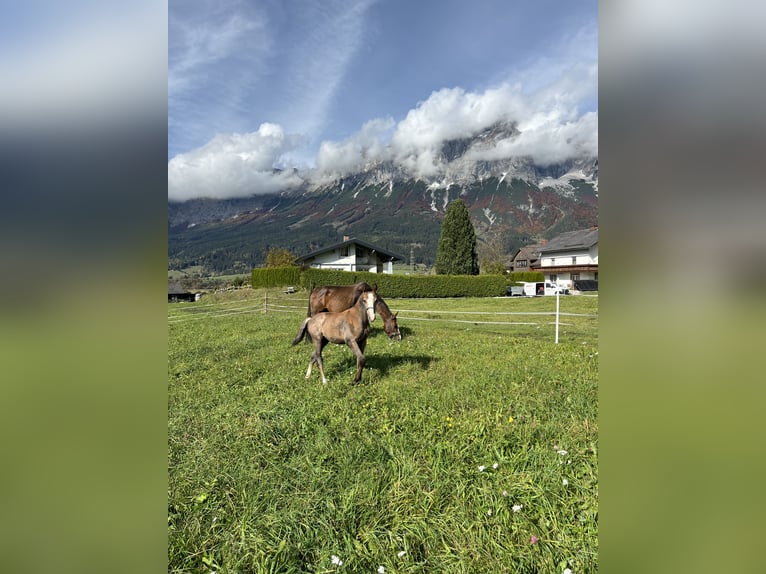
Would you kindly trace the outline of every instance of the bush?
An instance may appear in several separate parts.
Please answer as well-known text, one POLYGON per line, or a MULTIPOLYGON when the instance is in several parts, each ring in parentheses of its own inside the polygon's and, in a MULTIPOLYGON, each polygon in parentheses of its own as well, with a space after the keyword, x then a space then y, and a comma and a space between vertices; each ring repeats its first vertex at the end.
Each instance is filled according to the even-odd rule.
POLYGON ((273 287, 289 285, 298 285, 301 280, 301 271, 299 267, 295 266, 263 268, 253 269, 252 274, 251 284, 253 288, 264 287, 273 287))
POLYGON ((253 269, 252 284, 253 288, 298 285, 308 290, 324 285, 349 285, 362 281, 372 285, 377 285, 380 292, 384 297, 414 298, 447 297, 484 297, 505 296, 507 285, 523 281, 543 281, 543 274, 538 272, 519 272, 506 275, 395 275, 365 272, 351 272, 339 270, 310 268, 302 270, 297 267, 253 269))
POLYGON ((527 271, 525 272, 513 272, 509 273, 508 278, 508 282, 512 284, 516 283, 527 282, 544 282, 544 274, 541 272, 537 272, 527 271))

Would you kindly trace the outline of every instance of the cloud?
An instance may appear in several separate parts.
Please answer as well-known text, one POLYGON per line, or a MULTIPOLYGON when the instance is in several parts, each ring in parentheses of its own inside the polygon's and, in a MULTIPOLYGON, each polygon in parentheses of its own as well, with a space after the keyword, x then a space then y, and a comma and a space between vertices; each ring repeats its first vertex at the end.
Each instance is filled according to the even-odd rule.
POLYGON ((408 113, 404 120, 399 123, 392 138, 395 159, 412 173, 419 176, 432 176, 439 172, 439 151, 444 141, 470 137, 500 121, 506 122, 511 120, 520 107, 520 97, 517 86, 503 85, 480 93, 468 92, 460 88, 444 89, 432 93, 430 97, 408 113))
POLYGON ((597 65, 588 63, 572 65, 551 81, 536 84, 533 92, 525 92, 521 83, 502 83, 482 91, 470 91, 457 87, 437 90, 411 110, 397 123, 391 118, 367 121, 359 131, 340 141, 322 141, 318 148, 312 170, 298 174, 292 170, 274 172, 273 167, 293 167, 288 162, 309 139, 286 134, 280 125, 265 122, 256 132, 219 134, 205 145, 191 152, 174 157, 168 164, 169 199, 178 201, 194 197, 239 197, 280 191, 298 186, 307 181, 316 184, 325 184, 344 176, 364 170, 376 163, 391 162, 395 168, 414 178, 432 179, 443 177, 448 168, 441 151, 445 142, 472 137, 491 127, 501 124, 513 127, 503 139, 475 143, 465 153, 464 158, 474 161, 493 161, 516 158, 529 158, 540 166, 586 157, 596 157, 598 152, 598 115, 596 111, 584 111, 595 98, 597 65))
POLYGON ((596 157, 598 152, 598 115, 594 112, 589 112, 576 120, 563 123, 556 118, 544 121, 532 129, 522 129, 519 135, 499 141, 495 146, 487 148, 473 148, 465 155, 468 160, 492 161, 516 157, 530 157, 537 165, 548 165, 562 162, 568 159, 584 157, 596 157))
POLYGON ((376 119, 365 123, 360 132, 341 142, 324 141, 320 145, 316 160, 317 172, 322 179, 328 179, 337 178, 361 170, 371 161, 383 161, 389 157, 390 151, 385 142, 385 138, 395 124, 392 118, 386 119, 376 119))
POLYGON ((183 201, 194 198, 218 198, 245 197, 257 194, 273 193, 298 186, 304 181, 291 170, 279 171, 274 170, 282 155, 303 143, 299 136, 286 135, 280 125, 265 123, 255 132, 241 134, 235 133, 217 135, 205 145, 188 153, 177 155, 168 162, 168 199, 172 201, 183 201))

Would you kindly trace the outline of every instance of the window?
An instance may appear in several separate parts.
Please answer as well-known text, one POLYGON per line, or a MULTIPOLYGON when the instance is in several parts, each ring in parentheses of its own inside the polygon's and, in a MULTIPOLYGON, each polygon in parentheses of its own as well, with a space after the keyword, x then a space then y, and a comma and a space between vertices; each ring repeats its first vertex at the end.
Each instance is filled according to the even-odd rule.
POLYGON ((516 267, 522 268, 522 267, 526 268, 528 265, 528 261, 524 259, 525 260, 518 260, 516 264, 516 267))
POLYGON ((579 272, 578 274, 573 273, 571 276, 571 280, 574 281, 578 281, 580 280, 580 276, 579 272))
POLYGON ((571 259, 573 260, 571 261, 572 265, 575 265, 577 261, 576 262, 577 258, 578 257, 574 256, 571 259))
POLYGON ((556 262, 555 257, 551 257, 551 265, 555 265, 556 262))
POLYGON ((556 281, 557 283, 558 278, 557 274, 551 274, 550 277, 550 281, 555 283, 556 281))
POLYGON ((348 257, 349 255, 349 246, 347 245, 340 248, 340 256, 343 257, 348 257))

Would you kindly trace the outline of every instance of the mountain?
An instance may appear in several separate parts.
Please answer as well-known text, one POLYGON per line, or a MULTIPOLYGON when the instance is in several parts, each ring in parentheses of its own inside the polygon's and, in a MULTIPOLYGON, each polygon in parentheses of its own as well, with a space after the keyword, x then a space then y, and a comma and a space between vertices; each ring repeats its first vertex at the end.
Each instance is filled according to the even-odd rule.
POLYGON ((169 268, 178 269, 202 264, 211 273, 245 273, 264 262, 267 249, 282 246, 300 255, 341 240, 344 235, 353 236, 408 257, 411 245, 416 243, 415 258, 418 263, 434 264, 442 219, 449 202, 460 197, 468 207, 480 244, 499 241, 505 252, 564 232, 598 224, 598 158, 582 157, 542 166, 525 157, 502 157, 502 145, 519 134, 515 125, 497 124, 469 137, 444 141, 435 152, 429 175, 416 174, 393 160, 372 162, 357 172, 328 179, 305 174, 302 186, 278 193, 226 200, 198 199, 168 204, 168 246, 169 268))

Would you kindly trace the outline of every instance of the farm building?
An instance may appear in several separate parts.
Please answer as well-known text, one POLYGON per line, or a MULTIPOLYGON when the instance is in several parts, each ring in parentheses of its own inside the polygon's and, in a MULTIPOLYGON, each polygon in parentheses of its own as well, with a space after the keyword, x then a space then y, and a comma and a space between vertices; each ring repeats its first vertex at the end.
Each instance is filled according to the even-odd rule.
POLYGON ((562 233, 553 238, 540 248, 540 260, 533 270, 542 271, 546 280, 550 281, 571 289, 578 289, 578 283, 586 281, 591 284, 598 280, 598 227, 562 233))
POLYGON ((344 236, 343 241, 312 252, 297 259, 297 263, 315 268, 344 270, 349 271, 364 271, 378 273, 393 274, 393 261, 404 261, 404 257, 390 252, 361 240, 344 236))
POLYGON ((513 254, 510 269, 513 272, 522 272, 533 271, 535 266, 539 266, 540 252, 544 244, 534 244, 517 249, 513 254))
POLYGON ((181 287, 180 283, 176 282, 168 282, 168 302, 174 302, 187 301, 191 302, 199 300, 201 296, 200 292, 193 293, 186 290, 181 287))
POLYGON ((510 271, 539 271, 543 273, 545 281, 549 281, 573 290, 597 290, 598 272, 598 226, 586 229, 562 233, 548 241, 520 248, 513 255, 510 271))

